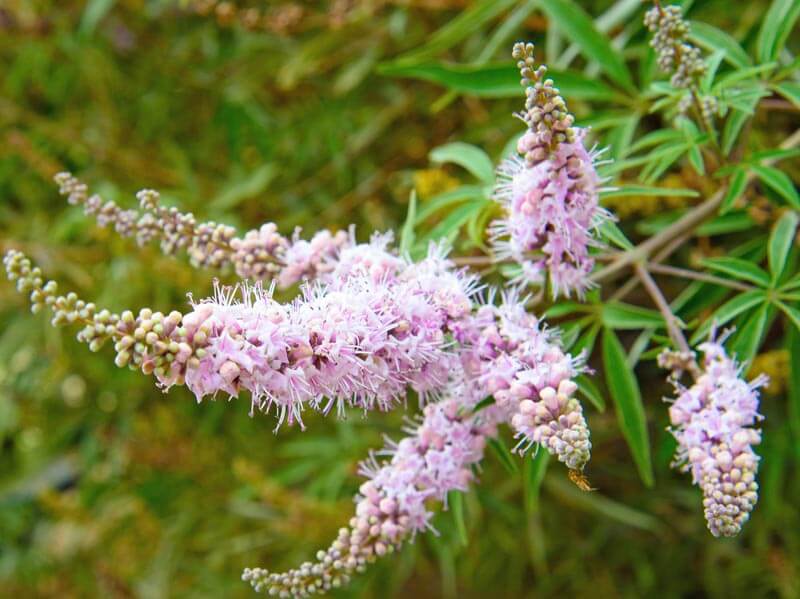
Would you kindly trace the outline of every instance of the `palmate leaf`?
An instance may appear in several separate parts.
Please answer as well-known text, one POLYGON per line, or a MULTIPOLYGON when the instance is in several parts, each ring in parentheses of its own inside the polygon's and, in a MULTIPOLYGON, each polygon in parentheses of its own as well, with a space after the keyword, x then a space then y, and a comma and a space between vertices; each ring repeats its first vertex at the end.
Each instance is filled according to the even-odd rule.
POLYGON ((461 166, 487 185, 493 185, 495 180, 495 170, 493 162, 483 150, 473 145, 461 142, 455 142, 432 149, 428 157, 434 163, 452 163, 461 166))
POLYGON ((702 261, 703 266, 708 268, 728 275, 736 279, 744 280, 763 287, 769 286, 770 276, 762 269, 756 265, 746 260, 732 257, 719 257, 717 258, 709 258, 702 261))
POLYGON ((632 369, 628 366, 624 349, 612 329, 604 329, 602 340, 602 350, 605 376, 611 396, 615 404, 619 426, 629 447, 640 476, 645 485, 649 487, 654 484, 654 480, 646 417, 638 384, 632 369))
POLYGON ((768 248, 768 259, 771 275, 771 281, 773 285, 778 282, 786 266, 786 260, 794 240, 795 233, 798 223, 798 213, 790 211, 782 215, 775 225, 769 239, 768 248))
POLYGON ((736 317, 758 305, 767 301, 766 294, 760 290, 754 290, 739 294, 721 306, 714 312, 710 318, 704 320, 692 336, 691 343, 694 344, 707 337, 712 328, 717 327, 721 327, 736 317))
POLYGON ((613 47, 609 39, 597 30, 591 17, 574 0, 544 0, 539 3, 542 9, 570 41, 578 45, 581 49, 585 57, 598 63, 601 69, 614 81, 627 90, 631 91, 635 89, 630 73, 622 58, 621 53, 613 47))

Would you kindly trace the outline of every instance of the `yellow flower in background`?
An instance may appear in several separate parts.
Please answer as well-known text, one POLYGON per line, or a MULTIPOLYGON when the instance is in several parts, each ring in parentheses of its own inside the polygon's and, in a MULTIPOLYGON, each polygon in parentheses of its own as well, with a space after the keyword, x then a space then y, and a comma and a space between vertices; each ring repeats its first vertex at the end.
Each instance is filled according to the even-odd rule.
POLYGON ((413 177, 413 182, 417 195, 420 200, 425 200, 452 189, 459 185, 459 180, 447 173, 444 169, 438 168, 415 170, 413 177))
POLYGON ((789 352, 784 349, 779 350, 774 350, 762 353, 756 356, 749 370, 748 377, 754 377, 765 373, 769 378, 769 383, 764 389, 765 393, 775 396, 783 394, 786 390, 787 386, 789 371, 789 352))

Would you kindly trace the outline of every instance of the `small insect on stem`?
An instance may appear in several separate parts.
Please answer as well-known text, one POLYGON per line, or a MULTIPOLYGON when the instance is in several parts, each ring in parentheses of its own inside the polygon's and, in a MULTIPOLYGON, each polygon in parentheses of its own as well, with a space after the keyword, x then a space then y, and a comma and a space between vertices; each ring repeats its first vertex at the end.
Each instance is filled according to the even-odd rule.
POLYGON ((585 492, 590 492, 598 490, 592 487, 587 478, 582 471, 573 469, 568 470, 568 476, 571 481, 581 490, 585 492))

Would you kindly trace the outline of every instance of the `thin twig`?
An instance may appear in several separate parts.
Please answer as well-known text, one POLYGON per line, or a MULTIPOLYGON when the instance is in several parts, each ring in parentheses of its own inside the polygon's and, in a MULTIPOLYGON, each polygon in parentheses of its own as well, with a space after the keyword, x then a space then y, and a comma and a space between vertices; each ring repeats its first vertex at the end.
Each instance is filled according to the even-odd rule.
POLYGON ((665 319, 666 326, 670 337, 677 348, 685 355, 691 355, 691 349, 681 329, 679 320, 674 314, 666 299, 643 263, 638 262, 634 265, 634 269, 638 277, 665 319))
MULTIPOLYGON (((591 281, 595 283, 605 282, 618 278, 627 267, 639 262, 646 261, 652 253, 668 244, 675 238, 683 234, 690 233, 709 218, 714 215, 725 196, 727 189, 727 185, 722 187, 706 201, 700 204, 685 214, 679 219, 658 233, 631 249, 621 253, 617 259, 592 275, 591 281)), ((780 149, 790 149, 800 144, 800 128, 780 144, 780 149)), ((746 178, 746 185, 753 181, 755 177, 752 171, 748 171, 746 178)), ((764 161, 765 164, 773 164, 775 159, 764 161)))
POLYGON ((709 274, 687 269, 654 263, 648 263, 647 268, 650 272, 700 281, 743 291, 749 291, 757 289, 750 285, 709 274))

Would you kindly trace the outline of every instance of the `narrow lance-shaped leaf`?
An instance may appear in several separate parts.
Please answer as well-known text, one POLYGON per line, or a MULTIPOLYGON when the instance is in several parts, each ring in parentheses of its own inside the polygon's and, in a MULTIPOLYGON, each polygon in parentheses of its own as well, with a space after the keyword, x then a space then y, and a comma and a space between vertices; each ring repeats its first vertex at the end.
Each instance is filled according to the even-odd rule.
POLYGON ((475 146, 461 142, 454 142, 433 149, 429 155, 430 160, 437 163, 452 163, 461 166, 483 182, 489 185, 494 184, 494 165, 488 155, 481 149, 475 146))
POLYGON ((518 468, 516 462, 512 458, 511 452, 505 444, 500 438, 493 438, 488 441, 489 446, 501 463, 509 473, 514 474, 518 472, 518 468))
POLYGON ((717 309, 710 318, 704 320, 700 327, 695 332, 691 339, 691 343, 693 344, 707 337, 712 328, 722 326, 739 315, 761 303, 766 302, 766 297, 764 292, 760 290, 754 290, 742 293, 736 296, 717 309))
POLYGON ((761 344, 769 316, 770 308, 769 304, 764 304, 747 318, 745 323, 734 339, 731 349, 739 361, 747 367, 751 364, 761 344))
POLYGON ((785 262, 792 245, 798 223, 798 216, 796 212, 791 211, 785 213, 776 223, 770 236, 768 247, 768 258, 773 285, 778 281, 785 268, 785 262))
POLYGON ((460 543, 465 547, 468 543, 468 537, 465 519, 464 500, 464 494, 459 491, 453 491, 448 494, 448 506, 451 512, 460 543))
POLYGON ((652 327, 664 327, 664 318, 658 311, 633 305, 616 302, 608 302, 603 306, 602 313, 603 324, 612 329, 636 329, 652 327))
POLYGON ((735 202, 742 194, 745 190, 747 185, 747 172, 743 169, 737 169, 734 173, 729 184, 720 208, 720 213, 725 214, 733 208, 735 202))
POLYGON ((620 428, 630 449, 641 479, 648 488, 654 484, 648 429, 640 390, 632 369, 627 364, 624 349, 613 331, 605 328, 602 339, 602 349, 605 374, 611 396, 614 401, 620 428))
POLYGON ((515 0, 481 0, 459 14, 446 25, 433 34, 425 45, 411 51, 397 59, 397 63, 409 64, 418 63, 431 58, 453 46, 508 8, 515 4, 515 0))
POLYGON ((792 181, 787 174, 777 168, 761 165, 752 165, 751 168, 759 178, 760 181, 775 192, 790 204, 794 209, 800 209, 800 197, 792 181))
POLYGON ((622 58, 622 54, 612 46, 610 40, 597 30, 590 16, 574 0, 545 0, 540 3, 541 8, 547 15, 570 40, 581 48, 585 57, 598 63, 603 71, 614 81, 628 90, 635 89, 629 72, 622 58))
POLYGON ((526 459, 523 468, 525 496, 527 506, 529 511, 533 509, 538 500, 542 482, 545 476, 550 456, 549 452, 539 447, 530 458, 526 459))
POLYGON ((783 302, 778 302, 779 307, 789 319, 800 332, 800 310, 789 305, 783 302))
POLYGON ((604 412, 606 408, 604 399, 602 394, 598 388, 588 375, 583 374, 577 376, 575 379, 578 389, 585 398, 600 412, 604 412))
MULTIPOLYGON (((788 375, 788 402, 789 424, 795 438, 795 456, 800 460, 800 368, 790 368, 788 375)), ((787 333, 787 342, 790 360, 790 364, 800 364, 800 328, 791 328, 787 333)))
POLYGON ((731 257, 720 257, 718 258, 706 259, 702 261, 703 266, 730 276, 735 279, 745 280, 760 286, 767 286, 769 283, 769 275, 762 269, 756 265, 748 261, 731 257))

